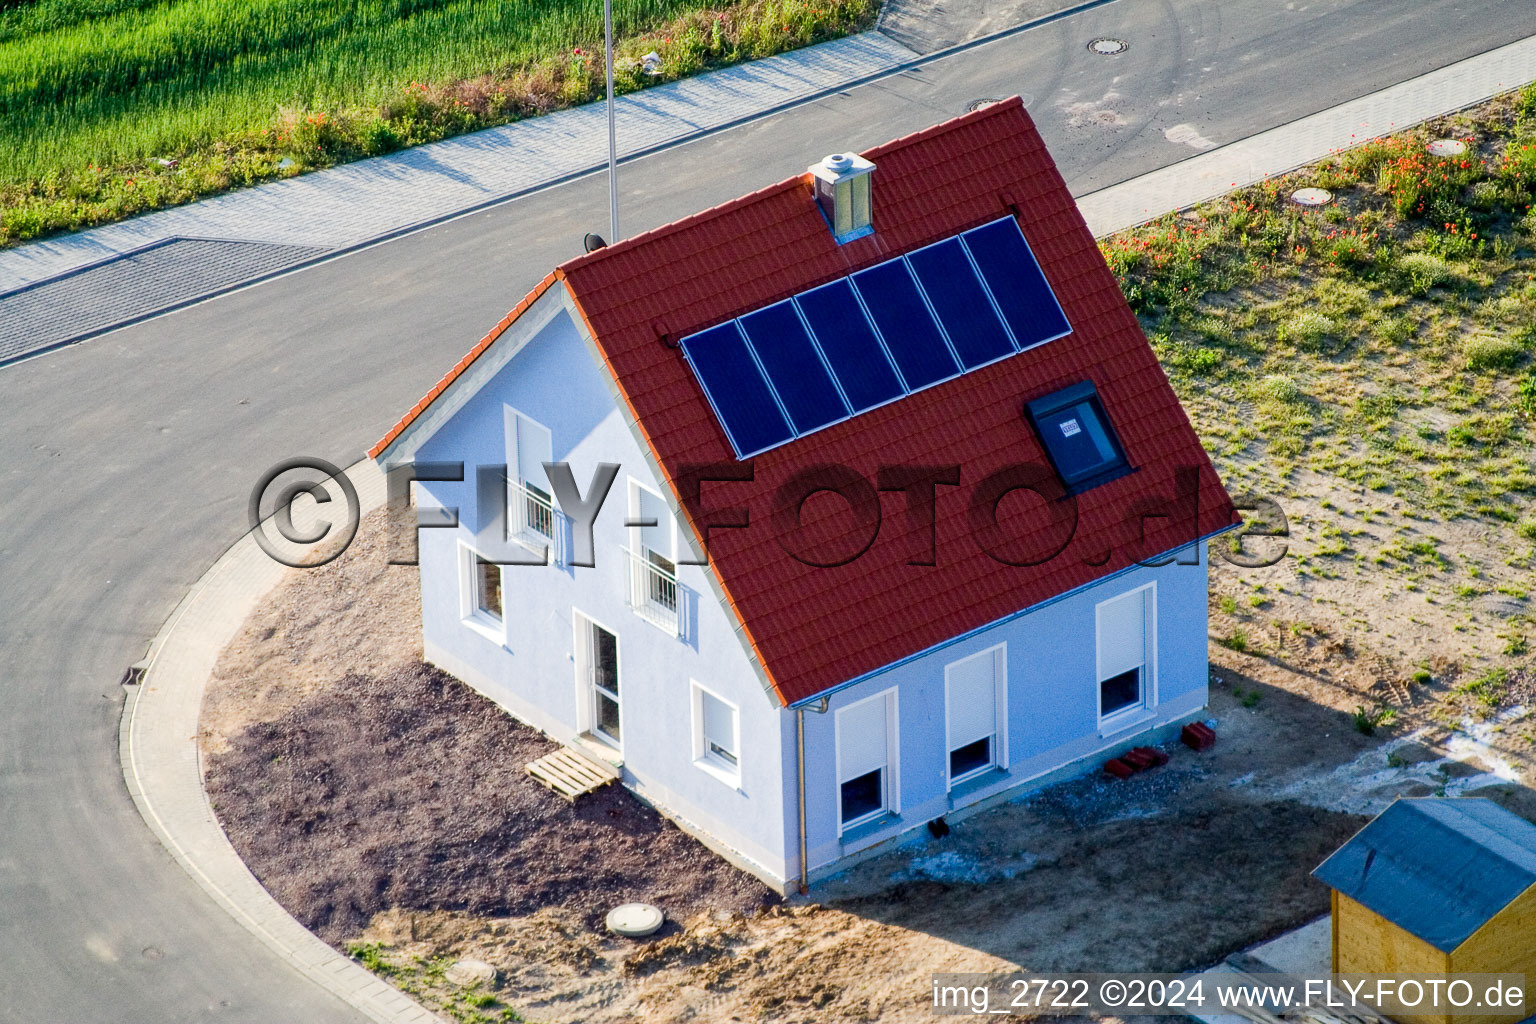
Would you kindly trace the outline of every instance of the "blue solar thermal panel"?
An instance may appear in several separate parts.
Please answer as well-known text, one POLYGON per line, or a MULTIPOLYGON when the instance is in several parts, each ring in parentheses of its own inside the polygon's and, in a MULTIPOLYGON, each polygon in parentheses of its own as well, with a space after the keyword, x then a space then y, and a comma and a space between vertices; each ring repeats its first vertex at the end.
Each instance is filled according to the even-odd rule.
POLYGON ((739 457, 788 441, 794 435, 751 355, 735 320, 684 339, 681 344, 739 457))
POLYGON ((818 356, 811 339, 791 302, 785 301, 742 317, 740 321, 749 341, 798 433, 805 433, 848 417, 849 412, 829 374, 818 356))
POLYGON ((848 399, 856 413, 902 395, 905 390, 855 297, 849 281, 845 278, 797 296, 795 300, 802 310, 848 399))
POLYGON ((992 294, 1021 347, 1026 347, 1067 334, 1071 329, 1038 263, 1034 257, 1016 221, 1010 217, 967 232, 962 236, 992 294))
POLYGON ((957 353, 966 367, 973 368, 1014 352, 1014 346, 987 296, 958 238, 952 238, 908 255, 907 259, 915 273, 957 353))
POLYGON ((957 375, 961 370, 922 298, 904 260, 895 259, 853 275, 852 280, 870 313, 909 388, 915 390, 957 375))

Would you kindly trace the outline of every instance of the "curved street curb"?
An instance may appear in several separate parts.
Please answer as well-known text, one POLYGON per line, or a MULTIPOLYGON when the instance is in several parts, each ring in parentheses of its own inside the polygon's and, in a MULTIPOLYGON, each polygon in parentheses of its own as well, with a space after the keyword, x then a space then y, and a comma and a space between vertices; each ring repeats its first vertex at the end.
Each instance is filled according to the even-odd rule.
MULTIPOLYGON (((220 557, 182 600, 151 646, 151 662, 126 702, 120 728, 120 757, 126 785, 141 815, 170 854, 205 892, 280 958, 368 1018, 381 1024, 445 1024, 440 1018, 322 941, 289 915, 258 882, 227 839, 204 792, 197 739, 198 717, 204 691, 220 653, 262 599, 283 579, 287 570, 262 552, 249 532, 220 557)), ((344 470, 357 489, 363 515, 385 503, 384 477, 372 461, 365 459, 344 470)))

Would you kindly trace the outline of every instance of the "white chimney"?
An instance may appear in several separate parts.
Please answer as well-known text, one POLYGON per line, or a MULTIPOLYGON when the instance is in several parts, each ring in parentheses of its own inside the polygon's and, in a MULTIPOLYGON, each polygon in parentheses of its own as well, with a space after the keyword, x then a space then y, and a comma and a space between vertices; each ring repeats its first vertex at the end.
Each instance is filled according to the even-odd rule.
POLYGON ((808 169, 813 178, 813 185, 816 202, 831 226, 836 241, 840 244, 873 233, 871 185, 875 164, 855 154, 833 154, 808 169))

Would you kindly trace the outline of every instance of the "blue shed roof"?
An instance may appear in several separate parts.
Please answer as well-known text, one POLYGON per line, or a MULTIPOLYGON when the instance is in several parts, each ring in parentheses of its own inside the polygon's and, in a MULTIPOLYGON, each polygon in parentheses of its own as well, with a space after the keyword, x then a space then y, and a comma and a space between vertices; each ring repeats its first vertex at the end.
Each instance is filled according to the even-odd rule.
POLYGON ((1536 881, 1536 826, 1485 798, 1415 798, 1397 800, 1312 872, 1316 878, 1440 950, 1450 953, 1536 881))

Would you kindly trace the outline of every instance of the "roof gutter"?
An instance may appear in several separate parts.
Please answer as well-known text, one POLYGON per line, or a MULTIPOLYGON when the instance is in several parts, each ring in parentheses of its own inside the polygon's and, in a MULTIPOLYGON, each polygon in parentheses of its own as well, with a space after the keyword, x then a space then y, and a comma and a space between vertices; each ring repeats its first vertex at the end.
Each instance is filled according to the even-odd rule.
MULTIPOLYGON (((1113 580, 1134 570, 1150 566, 1136 563, 1108 575, 1081 585, 931 646, 791 703, 788 707, 797 711, 810 705, 827 700, 831 695, 938 651, 962 642, 988 630, 1015 620, 1058 602, 1072 597, 1088 589, 1113 580)), ((1197 538, 1193 543, 1198 544, 1240 528, 1243 523, 1236 523, 1197 538)), ((1181 545, 1158 553, 1156 559, 1178 551, 1189 545, 1181 545)))

